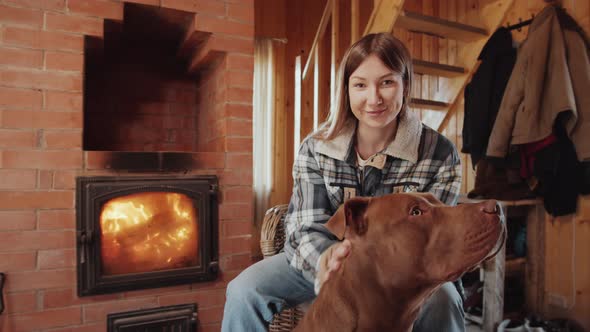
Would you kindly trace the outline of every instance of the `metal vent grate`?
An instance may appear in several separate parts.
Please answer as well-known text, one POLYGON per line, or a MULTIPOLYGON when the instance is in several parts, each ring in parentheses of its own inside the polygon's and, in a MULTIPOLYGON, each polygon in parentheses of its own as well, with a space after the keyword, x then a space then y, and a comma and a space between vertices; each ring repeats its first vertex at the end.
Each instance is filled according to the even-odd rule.
POLYGON ((107 317, 108 332, 197 332, 197 304, 183 304, 177 305, 140 310, 120 313, 110 314, 107 317))

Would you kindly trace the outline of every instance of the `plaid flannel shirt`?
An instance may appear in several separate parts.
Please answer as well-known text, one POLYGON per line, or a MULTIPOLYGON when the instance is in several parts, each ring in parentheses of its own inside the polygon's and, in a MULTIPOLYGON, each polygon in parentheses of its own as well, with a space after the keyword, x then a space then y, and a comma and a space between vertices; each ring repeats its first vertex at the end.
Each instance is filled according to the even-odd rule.
POLYGON ((461 181, 461 171, 460 158, 454 145, 448 139, 421 123, 417 115, 410 111, 400 113, 397 133, 393 142, 365 166, 360 177, 353 141, 356 125, 351 125, 344 129, 342 133, 330 141, 322 140, 309 136, 302 143, 293 167, 294 187, 285 222, 287 236, 284 249, 291 266, 300 271, 307 280, 313 283, 315 279, 318 260, 322 252, 338 240, 323 226, 344 201, 345 196, 378 196, 394 192, 431 192, 443 202, 449 205, 456 205, 461 181))

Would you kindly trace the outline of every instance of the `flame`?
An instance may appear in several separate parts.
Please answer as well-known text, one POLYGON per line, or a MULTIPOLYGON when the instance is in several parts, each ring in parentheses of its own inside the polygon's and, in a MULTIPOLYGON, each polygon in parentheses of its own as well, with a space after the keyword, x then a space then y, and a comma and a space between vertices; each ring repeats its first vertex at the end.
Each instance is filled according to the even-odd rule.
POLYGON ((148 222, 153 216, 152 212, 147 212, 145 206, 139 203, 136 207, 136 202, 132 201, 123 202, 111 201, 105 205, 101 217, 101 221, 104 221, 103 234, 118 233, 123 229, 128 228, 131 224, 138 225, 148 222))
POLYGON ((198 265, 198 226, 197 219, 198 211, 189 197, 183 194, 166 192, 146 192, 117 197, 109 201, 104 205, 100 215, 101 235, 101 249, 103 265, 103 272, 108 275, 143 272, 186 267, 198 265))

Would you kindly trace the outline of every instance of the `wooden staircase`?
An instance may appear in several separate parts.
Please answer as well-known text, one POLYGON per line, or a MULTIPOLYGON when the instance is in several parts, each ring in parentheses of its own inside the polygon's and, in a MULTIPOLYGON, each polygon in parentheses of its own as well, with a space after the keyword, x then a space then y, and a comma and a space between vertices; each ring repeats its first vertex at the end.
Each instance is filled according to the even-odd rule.
MULTIPOLYGON (((461 106, 464 87, 477 67, 477 56, 492 33, 498 28, 514 0, 492 0, 480 2, 478 26, 470 25, 437 17, 420 14, 405 9, 404 0, 374 0, 372 13, 365 21, 364 34, 379 32, 393 32, 402 29, 412 34, 418 33, 430 37, 456 41, 461 44, 457 49, 457 53, 452 64, 438 63, 417 58, 413 59, 414 72, 423 76, 439 78, 438 88, 430 93, 428 98, 422 98, 413 92, 410 107, 422 110, 422 122, 442 132, 461 106)), ((335 94, 335 77, 342 55, 338 51, 340 40, 338 25, 342 7, 350 9, 351 26, 350 41, 358 40, 359 26, 364 19, 359 17, 359 0, 328 0, 325 7, 309 56, 305 61, 300 55, 296 61, 296 76, 295 143, 299 143, 299 134, 304 135, 312 128, 310 122, 313 118, 313 128, 323 121, 329 105, 335 94), (331 38, 331 49, 327 49, 324 38, 331 38), (329 53, 330 61, 322 60, 327 57, 324 53, 329 53), (342 6, 344 1, 351 1, 350 5, 342 6), (330 66, 329 70, 321 67, 326 65, 330 66), (329 72, 329 80, 324 76, 329 72), (308 86, 313 82, 313 88, 308 86)), ((362 6, 371 3, 363 1, 362 6)))

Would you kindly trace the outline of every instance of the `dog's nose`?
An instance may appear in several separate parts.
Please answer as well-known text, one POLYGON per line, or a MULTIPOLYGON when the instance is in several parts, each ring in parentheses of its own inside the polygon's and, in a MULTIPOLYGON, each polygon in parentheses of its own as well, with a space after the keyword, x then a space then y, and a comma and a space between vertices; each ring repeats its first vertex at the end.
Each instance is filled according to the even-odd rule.
POLYGON ((482 201, 482 205, 481 209, 486 213, 491 214, 499 214, 500 212, 500 207, 497 201, 495 200, 487 200, 483 202, 482 201))

